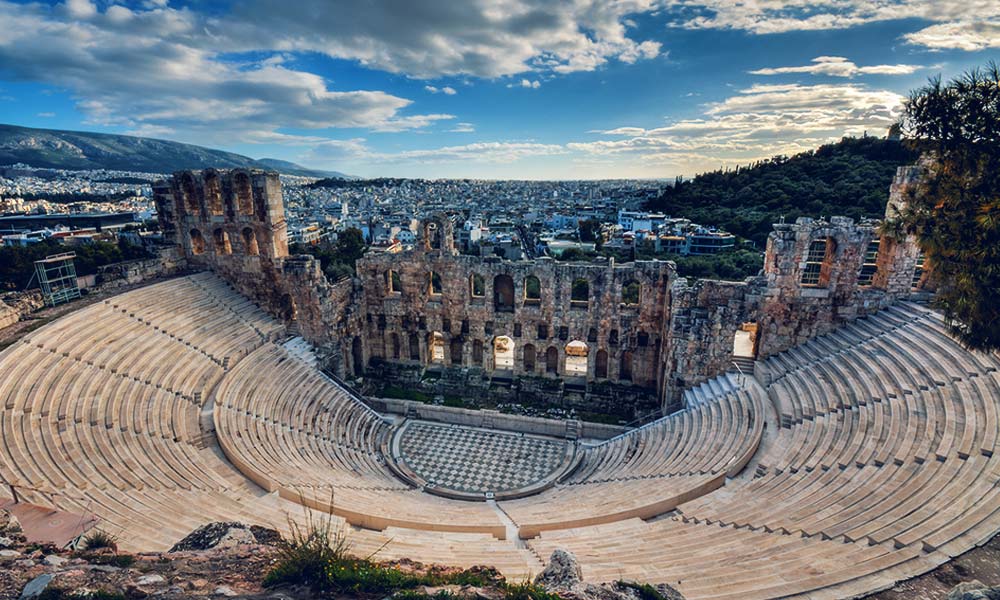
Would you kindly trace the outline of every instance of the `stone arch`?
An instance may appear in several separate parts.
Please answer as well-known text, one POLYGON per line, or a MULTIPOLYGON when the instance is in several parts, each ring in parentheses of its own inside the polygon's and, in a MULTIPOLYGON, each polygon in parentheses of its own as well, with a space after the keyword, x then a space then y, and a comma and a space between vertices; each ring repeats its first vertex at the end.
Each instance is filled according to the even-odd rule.
POLYGON ((595 378, 606 379, 608 376, 608 354, 606 350, 600 349, 597 353, 595 359, 595 378))
POLYGON ((535 346, 529 343, 524 346, 523 351, 523 368, 525 372, 532 373, 535 371, 536 365, 536 351, 535 346))
POLYGON ((493 341, 493 357, 494 369, 503 369, 505 370, 514 368, 514 356, 515 344, 513 339, 507 336, 496 336, 493 341))
POLYGON ((631 351, 623 351, 620 358, 619 379, 625 381, 632 381, 633 356, 631 351))
POLYGON ((527 275, 524 280, 524 300, 526 304, 530 304, 539 303, 541 299, 541 286, 539 278, 534 275, 527 275))
POLYGON ((193 174, 189 172, 184 172, 181 176, 181 189, 185 202, 185 209, 188 214, 195 215, 200 215, 202 211, 199 199, 198 189, 193 174))
POLYGON ((399 360, 401 356, 400 349, 400 339, 397 333, 393 332, 390 336, 390 354, 391 358, 399 360))
POLYGON ((571 286, 571 307, 578 308, 587 308, 589 304, 590 292, 589 283, 586 278, 578 277, 573 280, 571 286))
POLYGON ((450 341, 450 362, 452 366, 461 366, 463 362, 464 343, 461 337, 453 337, 450 341))
POLYGON ((237 171, 233 177, 233 186, 236 199, 237 212, 241 215, 253 215, 254 211, 251 182, 248 174, 244 171, 237 171))
POLYGON ((828 236, 811 240, 806 250, 805 264, 800 277, 801 286, 822 288, 828 286, 837 249, 835 238, 828 236))
POLYGON ((204 189, 206 204, 209 214, 216 216, 220 216, 224 215, 224 206, 223 202, 221 180, 218 172, 213 169, 209 169, 204 172, 204 189))
POLYGON ((565 347, 565 361, 564 372, 566 376, 573 377, 586 377, 588 373, 588 360, 589 348, 585 342, 578 340, 571 340, 565 347))
POLYGON ((425 250, 440 250, 442 246, 443 229, 438 221, 433 219, 425 222, 423 226, 423 241, 425 250))
POLYGON ((485 282, 483 277, 479 273, 474 273, 470 275, 469 285, 470 287, 470 296, 473 298, 480 298, 485 296, 485 282))
POLYGON ((558 365, 559 357, 557 348, 554 346, 550 346, 547 350, 545 355, 546 363, 546 373, 554 374, 558 374, 558 365))
POLYGON ((409 337, 409 360, 420 361, 420 345, 419 336, 415 333, 411 333, 409 337))
POLYGON ((259 248, 255 233, 251 227, 245 227, 242 231, 243 244, 246 254, 251 255, 259 255, 259 248))
POLYGON ((214 249, 216 254, 223 255, 227 255, 232 253, 232 249, 228 234, 223 228, 217 228, 213 231, 214 249))
POLYGON ((493 283, 494 293, 494 310, 502 312, 514 312, 514 288, 513 279, 508 275, 502 274, 496 276, 493 283))
POLYGON ((478 367, 482 367, 483 359, 483 344, 482 340, 477 339, 473 341, 472 352, 472 359, 473 365, 478 367))
POLYGON ((198 229, 192 229, 189 233, 191 251, 193 255, 200 255, 204 253, 205 249, 205 240, 201 233, 198 229))
POLYGON ((297 308, 294 300, 290 294, 286 293, 281 298, 279 306, 279 312, 282 319, 286 322, 291 322, 296 320, 297 316, 297 308))
POLYGON ((401 293, 402 289, 402 285, 400 276, 398 272, 392 269, 390 269, 385 272, 385 277, 386 289, 388 294, 394 294, 401 293))
POLYGON ((364 375, 364 360, 362 342, 359 336, 355 336, 352 341, 352 347, 351 352, 353 367, 353 372, 356 377, 360 377, 364 375))
POLYGON ((432 296, 440 296, 443 292, 443 283, 440 274, 434 271, 429 271, 427 276, 428 294, 432 296))
POLYGON ((444 364, 445 360, 444 345, 444 335, 440 332, 434 331, 429 333, 427 338, 428 344, 428 362, 433 363, 444 364))
POLYGON ((623 284, 621 292, 621 303, 627 306, 634 306, 640 304, 641 294, 641 285, 638 281, 630 280, 623 284))

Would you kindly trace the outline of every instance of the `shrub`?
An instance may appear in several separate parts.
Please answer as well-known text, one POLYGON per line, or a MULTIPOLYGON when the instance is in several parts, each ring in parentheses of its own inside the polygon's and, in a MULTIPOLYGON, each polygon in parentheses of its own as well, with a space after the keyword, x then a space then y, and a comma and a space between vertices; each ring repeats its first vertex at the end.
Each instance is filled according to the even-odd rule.
POLYGON ((97 530, 88 534, 82 539, 81 550, 91 551, 99 549, 109 548, 117 551, 117 546, 118 538, 110 533, 101 530, 97 530))

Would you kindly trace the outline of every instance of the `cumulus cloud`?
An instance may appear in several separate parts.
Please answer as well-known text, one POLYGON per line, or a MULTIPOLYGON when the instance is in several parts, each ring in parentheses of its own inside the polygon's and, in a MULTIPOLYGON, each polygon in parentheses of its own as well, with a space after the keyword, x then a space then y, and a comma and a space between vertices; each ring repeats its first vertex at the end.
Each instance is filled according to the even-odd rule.
POLYGON ((538 80, 521 79, 520 82, 507 84, 507 88, 513 88, 518 87, 532 89, 536 89, 540 88, 541 84, 538 80))
POLYGON ((1000 19, 988 21, 960 21, 933 25, 904 36, 908 42, 937 50, 956 49, 967 51, 976 51, 1000 47, 1000 19))
POLYGON ((842 29, 880 21, 914 18, 931 21, 936 24, 904 36, 908 42, 936 49, 956 49, 972 51, 998 47, 1000 38, 1000 4, 994 0, 970 0, 959 2, 952 0, 843 0, 816 2, 812 0, 763 0, 752 2, 733 2, 729 0, 666 0, 667 4, 677 10, 677 15, 671 25, 687 28, 731 29, 747 31, 756 34, 766 34, 800 31, 842 29))
POLYGON ((719 102, 705 105, 702 117, 682 120, 661 127, 649 128, 630 126, 618 127, 601 132, 605 139, 567 144, 568 149, 592 156, 625 155, 647 164, 689 173, 726 165, 742 164, 780 154, 791 154, 811 149, 846 135, 861 135, 865 132, 882 133, 899 118, 903 97, 892 92, 872 89, 856 84, 829 84, 825 85, 753 85, 719 102))
POLYGON ((441 87, 437 87, 430 85, 425 85, 424 90, 434 94, 441 93, 448 95, 454 95, 458 92, 453 88, 449 86, 441 87))
POLYGON ((917 65, 902 64, 888 65, 859 66, 844 57, 830 56, 821 56, 813 59, 809 65, 788 67, 765 68, 749 71, 755 75, 806 74, 851 78, 860 75, 872 74, 889 75, 900 75, 911 74, 925 67, 917 65))
POLYGON ((655 57, 660 51, 659 43, 651 40, 636 40, 629 36, 628 16, 655 10, 662 0, 568 0, 560 2, 540 2, 536 0, 464 0, 456 3, 437 0, 410 0, 402 11, 398 0, 371 0, 362 7, 330 10, 327 0, 254 0, 236 4, 235 13, 212 29, 240 46, 316 51, 335 58, 355 60, 371 68, 428 79, 446 75, 463 75, 491 78, 541 70, 565 73, 598 68, 613 59, 628 63, 655 57))
POLYGON ((229 61, 205 32, 206 21, 188 10, 157 7, 145 11, 112 6, 102 13, 87 0, 78 0, 55 6, 19 5, 0 1, 0 22, 4 23, 5 34, 0 37, 0 72, 13 79, 45 82, 71 90, 91 124, 126 126, 131 131, 194 137, 204 142, 231 142, 235 139, 248 140, 284 128, 317 129, 355 127, 391 132, 424 127, 452 115, 402 115, 412 101, 379 90, 335 90, 319 75, 285 66, 280 54, 259 62, 229 61))
POLYGON ((345 140, 331 140, 315 146, 298 158, 303 162, 309 164, 335 164, 354 161, 373 162, 388 164, 427 164, 457 162, 468 162, 493 164, 504 163, 512 163, 527 158, 567 154, 569 150, 564 145, 516 141, 502 141, 480 142, 426 149, 417 149, 391 153, 375 151, 368 146, 364 137, 345 140))

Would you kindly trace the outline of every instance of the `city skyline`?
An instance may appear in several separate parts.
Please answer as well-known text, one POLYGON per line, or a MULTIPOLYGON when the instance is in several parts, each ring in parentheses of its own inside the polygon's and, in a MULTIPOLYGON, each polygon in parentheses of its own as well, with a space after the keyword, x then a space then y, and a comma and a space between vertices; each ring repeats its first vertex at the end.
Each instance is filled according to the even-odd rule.
POLYGON ((905 94, 937 74, 947 79, 995 57, 1000 46, 1000 5, 986 1, 963 3, 926 1, 809 3, 779 0, 739 8, 720 1, 592 3, 505 2, 501 3, 374 2, 361 7, 313 2, 183 3, 154 0, 126 4, 75 0, 57 4, 0 2, 0 20, 8 24, 0 42, 0 106, 7 122, 34 127, 87 130, 165 138, 363 176, 542 179, 669 178, 810 149, 845 135, 882 135, 897 118, 905 94))

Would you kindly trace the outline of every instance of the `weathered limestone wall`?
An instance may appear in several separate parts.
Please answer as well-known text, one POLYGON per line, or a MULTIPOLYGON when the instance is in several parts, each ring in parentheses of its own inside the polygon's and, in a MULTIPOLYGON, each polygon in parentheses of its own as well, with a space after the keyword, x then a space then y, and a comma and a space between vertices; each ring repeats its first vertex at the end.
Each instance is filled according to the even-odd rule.
MULTIPOLYGON (((442 214, 423 222, 417 249, 399 254, 369 253, 357 263, 357 278, 329 283, 312 256, 288 256, 280 183, 276 174, 241 170, 225 171, 181 172, 153 187, 162 228, 191 266, 215 269, 242 292, 294 327, 319 350, 327 368, 341 376, 375 376, 433 393, 485 399, 490 402, 522 401, 622 415, 645 413, 654 404, 675 408, 683 390, 729 369, 735 334, 743 325, 757 331, 755 349, 758 359, 780 352, 912 293, 919 252, 912 238, 899 237, 876 223, 833 217, 830 221, 802 219, 793 224, 777 224, 769 237, 762 276, 739 282, 678 279, 673 263, 661 261, 593 264, 558 263, 550 259, 508 261, 495 257, 459 256, 454 248, 451 221, 442 214), (868 285, 858 283, 862 269, 872 241, 878 239, 877 267, 868 285)), ((902 168, 893 183, 887 216, 891 219, 920 175, 917 169, 902 168)))

